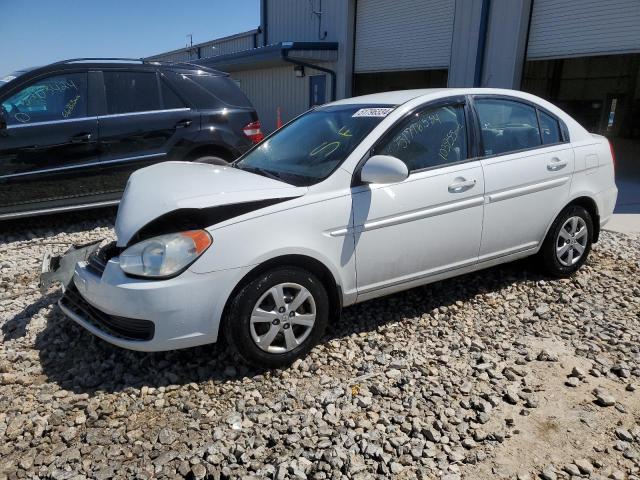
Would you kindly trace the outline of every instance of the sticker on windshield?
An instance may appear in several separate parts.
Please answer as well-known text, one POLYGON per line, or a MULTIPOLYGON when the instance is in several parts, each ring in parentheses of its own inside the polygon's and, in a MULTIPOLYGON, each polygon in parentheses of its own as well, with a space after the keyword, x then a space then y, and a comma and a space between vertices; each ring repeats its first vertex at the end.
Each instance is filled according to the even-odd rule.
POLYGON ((386 117, 394 108, 362 108, 355 112, 351 117, 386 117))

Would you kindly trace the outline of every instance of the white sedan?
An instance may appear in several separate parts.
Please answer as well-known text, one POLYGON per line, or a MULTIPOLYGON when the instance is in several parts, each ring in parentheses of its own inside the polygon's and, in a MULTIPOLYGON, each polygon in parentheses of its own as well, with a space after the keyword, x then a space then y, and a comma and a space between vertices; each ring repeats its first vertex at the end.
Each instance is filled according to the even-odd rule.
POLYGON ((308 352, 321 337, 329 320, 338 318, 341 307, 535 254, 550 276, 569 276, 584 264, 602 225, 610 219, 616 200, 613 153, 606 138, 589 133, 566 113, 543 99, 522 92, 494 89, 440 89, 390 92, 342 100, 313 109, 290 122, 230 166, 169 162, 139 170, 131 176, 117 214, 115 244, 81 248, 44 266, 76 265, 60 305, 65 314, 99 337, 120 347, 145 351, 167 350, 213 343, 223 334, 243 358, 256 365, 274 367, 285 365, 308 352))

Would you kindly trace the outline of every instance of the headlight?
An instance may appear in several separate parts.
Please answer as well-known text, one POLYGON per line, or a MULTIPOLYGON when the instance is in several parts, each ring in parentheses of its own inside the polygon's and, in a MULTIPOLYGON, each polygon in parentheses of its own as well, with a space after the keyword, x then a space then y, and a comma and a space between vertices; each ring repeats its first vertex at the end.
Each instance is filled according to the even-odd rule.
POLYGON ((132 275, 155 278, 162 278, 171 276, 179 273, 185 269, 199 257, 212 243, 212 239, 208 232, 201 230, 189 231, 163 235, 151 238, 138 243, 124 250, 119 257, 120 268, 125 272, 132 275))

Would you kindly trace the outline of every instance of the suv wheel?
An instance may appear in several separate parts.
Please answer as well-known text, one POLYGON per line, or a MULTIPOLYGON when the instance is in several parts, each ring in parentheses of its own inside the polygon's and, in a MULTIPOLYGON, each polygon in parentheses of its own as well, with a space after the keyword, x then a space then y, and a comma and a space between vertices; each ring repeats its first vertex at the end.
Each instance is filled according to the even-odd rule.
POLYGON ((230 346, 239 353, 242 358, 255 366, 274 368, 287 365, 308 353, 321 337, 328 323, 329 301, 325 287, 313 274, 297 267, 281 267, 263 273, 242 288, 232 301, 224 326, 225 334, 230 346))
POLYGON ((593 221, 588 211, 582 207, 574 205, 565 208, 556 218, 549 231, 541 249, 541 254, 545 271, 554 277, 566 277, 578 270, 585 262, 591 249, 593 234, 593 221))
POLYGON ((219 165, 226 166, 230 163, 228 161, 220 157, 214 156, 203 156, 195 159, 194 162, 209 164, 214 165, 219 165))

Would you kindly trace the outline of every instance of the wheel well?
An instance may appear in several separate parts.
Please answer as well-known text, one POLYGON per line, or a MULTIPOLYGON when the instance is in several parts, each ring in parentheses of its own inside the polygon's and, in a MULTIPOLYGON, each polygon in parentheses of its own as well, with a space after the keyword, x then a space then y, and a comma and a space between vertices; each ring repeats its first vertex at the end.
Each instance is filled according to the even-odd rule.
POLYGON ((236 157, 230 150, 220 146, 216 145, 204 145, 195 148, 188 153, 186 157, 186 161, 193 161, 197 159, 204 156, 214 156, 219 157, 227 161, 231 161, 236 157))
POLYGON ((584 197, 579 197, 571 201, 567 206, 575 205, 580 206, 586 209, 592 217, 594 229, 593 241, 594 243, 598 241, 600 233, 600 221, 597 206, 594 200, 590 197, 582 196, 584 197))
POLYGON ((330 303, 330 311, 329 315, 330 321, 339 319, 342 307, 342 294, 340 286, 337 285, 334 277, 328 268, 322 263, 314 258, 303 255, 287 255, 271 259, 257 266, 244 276, 234 289, 227 300, 223 312, 223 319, 226 318, 228 309, 230 307, 231 301, 240 290, 260 274, 273 268, 287 266, 295 266, 306 270, 314 274, 323 284, 327 291, 330 303))

